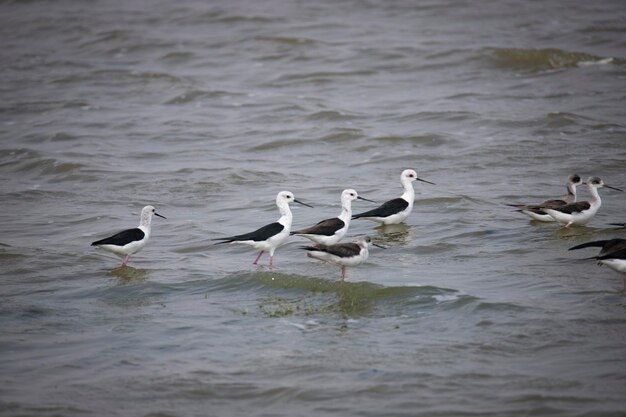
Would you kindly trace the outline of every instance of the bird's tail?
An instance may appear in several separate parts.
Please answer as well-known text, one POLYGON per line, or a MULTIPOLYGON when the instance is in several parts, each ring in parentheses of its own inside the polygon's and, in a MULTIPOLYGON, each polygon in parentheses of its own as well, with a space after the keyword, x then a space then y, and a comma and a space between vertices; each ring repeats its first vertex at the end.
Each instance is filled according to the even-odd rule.
MULTIPOLYGON (((607 240, 601 240, 597 241, 587 242, 570 248, 567 250, 575 250, 584 248, 589 247, 602 247, 609 241, 607 240)), ((596 258, 591 258, 594 259, 596 258)))
POLYGON ((312 246, 300 246, 299 249, 310 251, 316 251, 322 249, 323 245, 314 245, 312 246))
POLYGON ((228 237, 224 238, 215 238, 210 240, 214 241, 221 240, 213 245, 215 245, 224 244, 233 242, 233 241, 232 237, 228 237))

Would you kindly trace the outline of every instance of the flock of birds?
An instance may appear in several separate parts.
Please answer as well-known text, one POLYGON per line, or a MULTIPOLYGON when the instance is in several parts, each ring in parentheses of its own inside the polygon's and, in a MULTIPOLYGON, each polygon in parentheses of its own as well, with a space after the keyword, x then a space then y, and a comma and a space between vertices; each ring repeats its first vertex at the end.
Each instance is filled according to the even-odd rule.
MULTIPOLYGON (((288 204, 293 203, 313 207, 296 199, 291 191, 280 191, 275 200, 281 216, 277 221, 248 233, 214 239, 221 241, 215 244, 231 243, 248 245, 260 251, 252 264, 257 265, 264 252, 269 252, 269 268, 273 266, 273 257, 276 250, 291 235, 301 236, 312 241, 314 245, 302 247, 309 257, 339 267, 341 280, 345 279, 345 267, 358 265, 368 259, 369 249, 372 245, 385 248, 373 242, 369 236, 360 236, 354 243, 339 243, 346 234, 352 219, 367 219, 385 225, 402 223, 412 211, 415 195, 412 182, 419 181, 435 185, 434 183, 418 178, 415 170, 407 169, 402 172, 400 179, 405 192, 400 197, 387 201, 378 207, 363 213, 352 215, 351 203, 357 199, 374 202, 360 196, 354 189, 343 190, 341 197, 341 213, 336 217, 323 220, 309 227, 291 231, 293 216, 288 204)), ((599 177, 591 177, 584 183, 578 175, 569 175, 567 185, 567 195, 558 199, 547 200, 538 204, 508 204, 536 221, 562 223, 566 228, 575 225, 584 225, 596 214, 602 203, 597 189, 604 187, 620 191, 621 189, 607 185, 599 177), (576 187, 583 184, 587 186, 590 196, 589 201, 576 201, 576 187)), ((165 217, 157 213, 153 206, 148 205, 142 209, 139 227, 125 230, 107 238, 93 242, 91 246, 96 246, 113 253, 123 258, 122 266, 126 266, 131 255, 144 248, 150 236, 152 216, 165 217)), ((569 249, 573 250, 590 247, 601 247, 599 254, 591 258, 621 273, 626 274, 626 239, 615 239, 588 242, 569 249)), ((612 223, 625 228, 626 224, 612 223)), ((624 281, 624 289, 626 292, 626 275, 624 281)))

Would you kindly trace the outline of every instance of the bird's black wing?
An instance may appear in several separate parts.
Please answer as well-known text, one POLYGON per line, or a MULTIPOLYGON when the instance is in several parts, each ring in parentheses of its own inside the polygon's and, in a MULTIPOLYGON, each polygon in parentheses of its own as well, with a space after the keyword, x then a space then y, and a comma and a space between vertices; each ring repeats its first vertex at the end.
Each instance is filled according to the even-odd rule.
POLYGON ((310 234, 319 235, 330 236, 334 235, 337 230, 339 230, 345 226, 345 222, 338 218, 333 218, 329 219, 323 220, 312 226, 307 228, 291 232, 292 235, 297 234, 310 234))
POLYGON ((602 254, 596 257, 594 258, 598 260, 617 259, 626 259, 626 247, 623 247, 605 254, 602 254))
POLYGON ((514 207, 521 210, 525 210, 534 212, 538 214, 546 214, 541 211, 541 208, 554 208, 566 205, 568 203, 564 200, 558 199, 550 199, 552 200, 547 200, 540 204, 506 204, 509 206, 514 207))
POLYGON ((137 228, 127 229, 107 238, 96 241, 91 244, 92 246, 105 245, 112 245, 123 246, 134 241, 138 241, 143 239, 145 237, 145 233, 141 229, 137 228))
POLYGON ((601 247, 598 257, 594 257, 597 259, 604 259, 619 258, 624 255, 624 252, 626 252, 626 239, 616 238, 615 239, 594 241, 584 243, 568 249, 573 250, 589 247, 601 247))
POLYGON ((406 209, 410 205, 407 201, 402 198, 398 198, 387 201, 383 204, 377 208, 373 209, 369 211, 357 214, 352 216, 352 219, 356 219, 366 217, 387 217, 402 211, 406 209))
MULTIPOLYGON (((554 208, 562 206, 567 205, 567 201, 560 199, 550 199, 552 200, 547 200, 543 202, 540 206, 546 208, 554 208)), ((533 208, 538 208, 540 207, 534 206, 530 206, 533 208)))
POLYGON ((320 245, 305 247, 301 248, 310 251, 317 251, 326 252, 330 254, 338 256, 342 258, 347 258, 358 255, 361 251, 361 247, 355 243, 340 243, 342 244, 329 245, 331 246, 320 245))
POLYGON ((224 242, 217 243, 228 243, 236 241, 263 241, 279 233, 284 229, 283 225, 277 222, 274 222, 258 229, 252 232, 245 234, 228 237, 212 239, 215 240, 223 240, 224 242))
POLYGON ((607 242, 609 242, 609 240, 598 240, 600 241, 595 241, 587 242, 570 248, 567 250, 575 250, 590 247, 604 247, 607 242))
POLYGON ((544 208, 548 208, 564 213, 568 214, 579 213, 585 210, 587 210, 591 207, 590 202, 584 201, 580 202, 572 203, 557 207, 541 207, 544 208))
POLYGON ((617 238, 608 241, 603 247, 598 256, 606 259, 615 258, 626 259, 626 240, 617 238))

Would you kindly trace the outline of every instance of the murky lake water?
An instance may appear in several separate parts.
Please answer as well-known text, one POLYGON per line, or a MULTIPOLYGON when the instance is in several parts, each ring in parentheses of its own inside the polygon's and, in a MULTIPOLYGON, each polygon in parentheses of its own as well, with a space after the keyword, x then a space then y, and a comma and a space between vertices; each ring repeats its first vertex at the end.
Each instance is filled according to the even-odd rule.
MULTIPOLYGON (((626 230, 609 229, 610 222, 624 222, 625 194, 602 189, 603 206, 588 226, 563 230, 552 224, 536 224, 506 207, 507 202, 537 202, 564 194, 568 174, 597 175, 613 186, 626 187, 626 60, 626 11, 623 1, 578 2, 360 1, 138 2, 17 1, 0 3, 0 265, 0 415, 41 416, 310 416, 314 415, 397 416, 625 416, 626 402, 626 299, 619 274, 585 259, 594 251, 567 252, 568 247, 590 240, 625 236, 626 230), (338 215, 340 190, 350 187, 379 202, 401 195, 399 175, 407 167, 438 186, 416 183, 416 205, 405 225, 382 229, 362 220, 352 222, 349 238, 368 233, 387 250, 372 249, 368 263, 348 270, 346 283, 338 283, 338 269, 309 260, 298 247, 307 241, 295 237, 276 251, 274 271, 250 265, 256 253, 246 247, 214 246, 213 238, 250 231, 279 217, 274 202, 277 191, 288 190, 316 208, 294 207, 294 228, 338 215), (140 209, 150 203, 169 219, 154 218, 150 244, 122 270, 119 259, 89 246, 92 241, 137 224, 140 209)), ((368 202, 355 202, 354 212, 373 208, 368 202)))

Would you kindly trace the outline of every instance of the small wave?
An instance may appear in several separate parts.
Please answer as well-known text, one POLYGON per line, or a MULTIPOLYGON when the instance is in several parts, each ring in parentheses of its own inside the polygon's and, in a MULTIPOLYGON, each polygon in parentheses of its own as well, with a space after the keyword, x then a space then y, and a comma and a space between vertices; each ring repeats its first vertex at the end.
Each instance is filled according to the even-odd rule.
POLYGON ((159 58, 160 61, 171 63, 185 63, 191 61, 195 56, 195 54, 191 52, 171 52, 166 54, 159 58))
POLYGON ((432 134, 427 135, 420 135, 398 136, 382 136, 373 138, 373 140, 393 145, 402 143, 406 142, 426 146, 435 147, 443 145, 449 143, 448 139, 440 135, 432 134))
POLYGON ((307 120, 312 121, 337 121, 352 120, 357 118, 357 116, 351 115, 346 114, 338 111, 332 111, 327 110, 323 111, 319 111, 311 114, 306 117, 307 120))
POLYGON ((323 71, 307 73, 289 74, 283 75, 277 78, 274 82, 281 84, 287 84, 293 82, 301 83, 302 82, 309 82, 316 85, 323 84, 328 84, 334 82, 341 81, 346 78, 357 78, 374 75, 377 71, 369 70, 358 70, 356 71, 337 71, 333 72, 329 71, 327 72, 323 71))
POLYGON ((56 159, 40 157, 38 153, 32 151, 20 149, 21 150, 5 150, 0 153, 0 166, 4 168, 6 172, 10 172, 24 174, 33 174, 38 177, 45 176, 56 176, 56 180, 63 179, 58 177, 59 173, 63 176, 81 171, 85 166, 78 163, 60 161, 56 159))
POLYGON ((279 22, 285 20, 281 17, 273 16, 252 15, 250 16, 234 15, 217 15, 213 17, 213 21, 218 22, 228 23, 230 24, 242 22, 259 23, 272 23, 279 22))
POLYGON ((392 116, 391 120, 399 122, 432 121, 440 123, 443 122, 457 122, 473 120, 483 120, 484 117, 475 112, 461 111, 442 111, 440 112, 430 111, 406 114, 396 116, 392 116))
POLYGON ((2 261, 6 261, 12 259, 25 257, 27 255, 19 254, 21 253, 16 253, 0 252, 0 260, 2 261))
POLYGON ((425 246, 416 246, 415 251, 421 255, 429 255, 449 252, 457 248, 457 244, 438 242, 425 246))
POLYGON ((552 129, 561 129, 567 126, 574 126, 585 125, 589 122, 593 122, 592 120, 579 115, 573 113, 563 112, 551 112, 546 115, 543 120, 544 127, 552 129))
POLYGON ((575 52, 570 52, 555 48, 537 49, 503 48, 486 49, 489 56, 500 68, 536 73, 553 70, 563 69, 576 67, 581 65, 598 64, 606 64, 614 62, 614 58, 600 57, 585 53, 575 52))
POLYGON ((422 285, 396 286, 387 287, 379 284, 365 281, 353 282, 276 272, 261 271, 259 272, 239 272, 211 282, 203 287, 203 291, 216 292, 214 291, 231 292, 252 291, 266 294, 259 297, 258 307, 262 315, 273 318, 278 317, 319 314, 338 314, 350 317, 375 314, 390 315, 401 315, 406 309, 427 308, 437 305, 444 305, 448 308, 453 308, 460 299, 466 300, 469 296, 461 295, 455 290, 422 285))
POLYGON ((275 150, 283 148, 287 148, 301 144, 304 141, 300 139, 292 139, 290 140, 287 139, 283 140, 276 140, 260 144, 249 148, 249 151, 268 151, 275 150))
POLYGON ((173 83, 177 83, 182 81, 180 78, 164 72, 146 71, 130 71, 130 76, 144 80, 164 80, 169 81, 173 83))
POLYGON ((10 115, 25 114, 29 113, 38 114, 60 109, 89 109, 90 105, 89 102, 82 100, 69 100, 65 101, 49 100, 42 100, 40 101, 28 101, 16 103, 12 103, 8 107, 0 106, 0 114, 10 115))
POLYGON ((316 41, 311 39, 305 38, 294 37, 276 36, 263 36, 259 35, 254 38, 255 40, 272 42, 280 44, 293 45, 305 45, 309 46, 317 43, 316 41))
POLYGON ((187 104, 199 101, 205 100, 209 100, 217 98, 223 98, 227 97, 238 96, 242 94, 218 90, 207 91, 203 90, 191 90, 170 99, 165 102, 166 105, 176 105, 187 104))
POLYGON ((481 301, 476 306, 476 311, 481 311, 500 312, 498 313, 507 312, 523 312, 527 310, 525 307, 518 305, 510 303, 500 302, 489 302, 481 301))
POLYGON ((598 33, 602 32, 611 33, 626 33, 626 27, 603 26, 592 26, 581 29, 580 30, 581 33, 598 33))
POLYGON ((337 129, 333 129, 333 132, 318 139, 322 142, 335 143, 349 141, 363 138, 364 136, 362 130, 358 129, 348 128, 341 128, 337 129))

